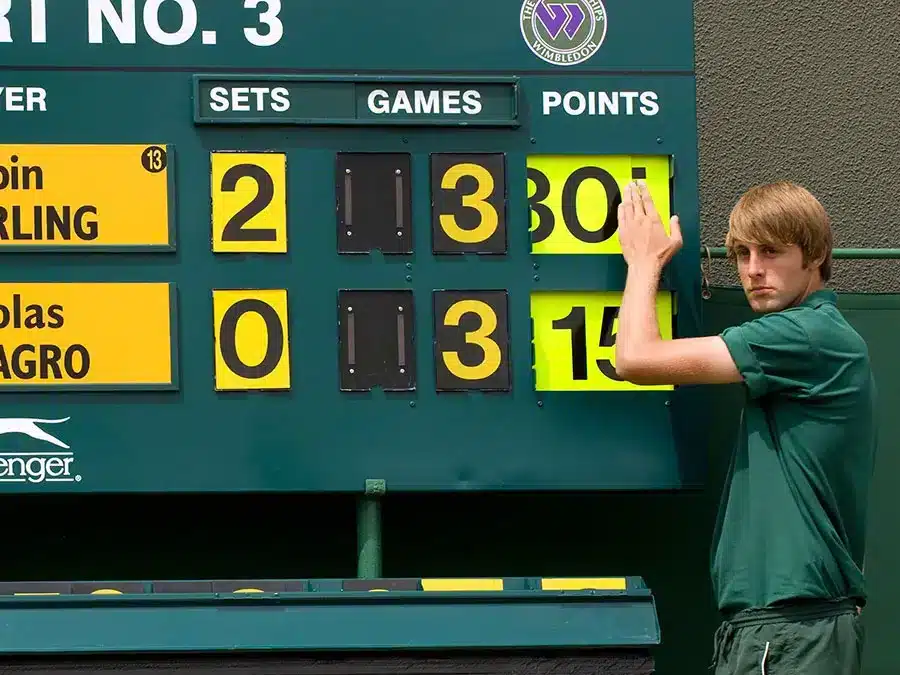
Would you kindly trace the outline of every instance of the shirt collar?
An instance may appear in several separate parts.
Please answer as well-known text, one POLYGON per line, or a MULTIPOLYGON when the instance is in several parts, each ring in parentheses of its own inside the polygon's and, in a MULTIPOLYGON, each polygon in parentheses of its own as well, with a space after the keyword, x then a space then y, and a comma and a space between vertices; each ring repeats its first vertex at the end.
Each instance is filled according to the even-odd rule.
POLYGON ((826 288, 810 293, 801 304, 808 307, 817 308, 826 303, 836 304, 837 300, 837 295, 835 291, 826 288))

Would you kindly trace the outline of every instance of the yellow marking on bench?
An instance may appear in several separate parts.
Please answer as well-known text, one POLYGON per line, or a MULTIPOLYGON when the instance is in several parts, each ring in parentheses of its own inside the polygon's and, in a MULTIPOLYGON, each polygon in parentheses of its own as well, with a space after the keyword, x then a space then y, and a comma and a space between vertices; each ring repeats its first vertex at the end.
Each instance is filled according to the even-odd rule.
POLYGON ((611 577, 607 578, 542 578, 541 583, 541 590, 626 590, 627 586, 626 579, 622 577, 611 577))
POLYGON ((503 579, 475 578, 443 579, 422 579, 421 583, 424 591, 503 591, 503 579))

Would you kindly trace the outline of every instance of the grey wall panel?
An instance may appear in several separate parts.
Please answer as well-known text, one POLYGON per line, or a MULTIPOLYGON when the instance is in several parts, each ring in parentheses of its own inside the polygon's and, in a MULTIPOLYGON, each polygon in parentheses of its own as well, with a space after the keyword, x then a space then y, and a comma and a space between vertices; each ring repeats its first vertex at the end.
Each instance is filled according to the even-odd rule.
MULTIPOLYGON (((900 0, 874 0, 850 4, 834 0, 802 0, 788 3, 771 0, 737 2, 722 0, 698 0, 694 3, 698 107, 702 241, 711 246, 723 245, 729 211, 742 192, 752 184, 787 178, 802 183, 820 198, 833 217, 836 247, 900 247, 900 0)), ((900 262, 896 261, 839 261, 835 266, 834 287, 841 291, 900 292, 900 262)), ((713 263, 714 283, 736 283, 737 277, 726 260, 713 263)))

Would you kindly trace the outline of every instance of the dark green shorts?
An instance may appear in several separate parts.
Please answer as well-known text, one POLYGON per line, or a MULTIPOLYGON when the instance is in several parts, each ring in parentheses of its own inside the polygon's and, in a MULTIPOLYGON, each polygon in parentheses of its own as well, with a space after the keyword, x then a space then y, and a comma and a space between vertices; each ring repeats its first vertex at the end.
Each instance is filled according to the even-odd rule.
POLYGON ((723 622, 716 632, 713 661, 714 675, 858 675, 861 671, 864 635, 855 603, 851 601, 833 602, 800 603, 776 608, 746 610, 723 622))

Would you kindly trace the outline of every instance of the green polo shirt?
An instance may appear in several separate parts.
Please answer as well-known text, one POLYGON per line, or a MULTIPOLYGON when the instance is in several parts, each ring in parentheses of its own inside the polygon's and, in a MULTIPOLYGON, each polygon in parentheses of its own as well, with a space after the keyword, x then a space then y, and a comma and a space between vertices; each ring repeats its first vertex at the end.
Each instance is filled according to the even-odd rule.
POLYGON ((744 380, 746 401, 715 528, 711 559, 712 581, 720 610, 726 613, 750 607, 764 607, 793 598, 857 598, 861 605, 865 603, 863 564, 869 490, 876 444, 875 389, 866 343, 839 312, 834 291, 822 289, 810 295, 801 305, 767 315, 726 330, 721 334, 744 380))

